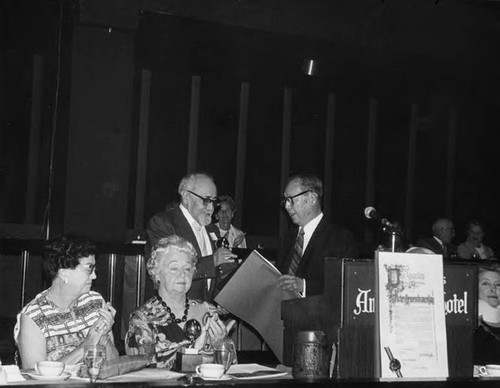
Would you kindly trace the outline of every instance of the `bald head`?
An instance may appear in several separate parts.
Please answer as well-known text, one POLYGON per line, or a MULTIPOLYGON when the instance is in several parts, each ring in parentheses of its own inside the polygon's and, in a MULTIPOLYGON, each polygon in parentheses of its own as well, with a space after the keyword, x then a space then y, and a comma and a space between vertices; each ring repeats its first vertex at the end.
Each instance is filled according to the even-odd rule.
POLYGON ((450 219, 444 218, 440 218, 435 221, 432 227, 433 236, 439 238, 442 242, 446 244, 450 244, 453 239, 455 232, 453 223, 450 219))

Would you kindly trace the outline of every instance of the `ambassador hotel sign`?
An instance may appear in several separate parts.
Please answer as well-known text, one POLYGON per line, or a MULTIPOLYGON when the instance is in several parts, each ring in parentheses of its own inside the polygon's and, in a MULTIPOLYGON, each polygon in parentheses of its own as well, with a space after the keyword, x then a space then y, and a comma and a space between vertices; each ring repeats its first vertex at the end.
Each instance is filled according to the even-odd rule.
MULTIPOLYGON (((463 325, 469 323, 477 317, 477 282, 475 278, 477 272, 475 267, 458 264, 444 264, 444 302, 447 325, 463 325)), ((365 325, 370 326, 375 324, 375 308, 376 304, 375 295, 375 265, 371 262, 359 262, 345 267, 346 290, 345 303, 343 307, 344 321, 349 325, 365 325)))

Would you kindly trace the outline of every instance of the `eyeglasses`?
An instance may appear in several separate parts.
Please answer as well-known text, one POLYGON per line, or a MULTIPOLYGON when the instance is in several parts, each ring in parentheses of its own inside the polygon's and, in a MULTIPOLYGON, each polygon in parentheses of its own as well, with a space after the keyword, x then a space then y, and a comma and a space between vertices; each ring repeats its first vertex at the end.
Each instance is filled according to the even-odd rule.
POLYGON ((281 206, 284 207, 285 207, 287 203, 291 206, 295 205, 294 204, 294 200, 293 199, 300 196, 305 194, 309 192, 311 192, 311 190, 306 190, 304 191, 292 196, 283 196, 280 201, 281 206))
POLYGON ((80 264, 75 267, 75 268, 79 269, 80 268, 85 271, 88 275, 91 275, 96 269, 96 265, 94 264, 80 264))
POLYGON ((202 200, 203 206, 207 207, 208 206, 211 204, 215 207, 217 207, 220 203, 219 199, 217 197, 213 198, 207 197, 203 197, 193 191, 187 190, 186 191, 194 195, 202 200))

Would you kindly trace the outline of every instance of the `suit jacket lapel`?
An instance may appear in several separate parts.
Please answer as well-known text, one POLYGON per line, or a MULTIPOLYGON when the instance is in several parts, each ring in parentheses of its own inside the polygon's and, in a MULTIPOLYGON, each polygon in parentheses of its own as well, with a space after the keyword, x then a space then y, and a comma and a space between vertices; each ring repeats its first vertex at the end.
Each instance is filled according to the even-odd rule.
POLYGON ((435 245, 437 253, 439 254, 443 254, 444 253, 444 249, 443 245, 440 244, 436 239, 432 238, 433 241, 435 245))

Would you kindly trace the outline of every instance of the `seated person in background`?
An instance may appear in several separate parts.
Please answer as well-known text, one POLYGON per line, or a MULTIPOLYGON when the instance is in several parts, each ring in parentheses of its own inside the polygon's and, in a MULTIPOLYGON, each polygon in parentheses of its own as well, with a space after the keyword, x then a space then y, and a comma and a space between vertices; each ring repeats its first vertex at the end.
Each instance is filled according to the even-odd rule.
POLYGON ((500 363, 500 267, 498 264, 486 265, 479 267, 478 280, 478 309, 479 321, 478 328, 474 334, 474 365, 482 365, 496 363, 500 363))
POLYGON ((447 259, 456 257, 456 247, 451 243, 455 234, 454 226, 452 221, 446 218, 440 218, 435 221, 432 226, 432 230, 433 236, 429 238, 422 238, 418 240, 415 246, 428 249, 437 254, 442 254, 444 259, 447 259))
POLYGON ((225 195, 219 196, 220 206, 215 215, 215 217, 218 222, 215 224, 219 230, 221 238, 225 238, 228 242, 230 248, 246 248, 245 233, 233 226, 232 222, 235 212, 235 203, 232 197, 225 195))
POLYGON ((151 361, 151 365, 161 368, 171 369, 175 360, 176 352, 184 346, 189 346, 190 342, 184 333, 184 328, 187 321, 194 319, 198 321, 201 326, 201 333, 194 343, 194 348, 201 350, 209 350, 211 344, 226 337, 235 321, 230 321, 227 327, 218 316, 216 308, 207 302, 188 299, 187 294, 191 286, 197 260, 196 251, 191 243, 179 236, 174 235, 161 239, 154 245, 147 266, 148 271, 158 292, 157 294, 131 313, 128 330, 125 340, 126 353, 130 355, 141 354, 146 354, 151 361))
POLYGON ((14 333, 14 337, 19 350, 23 368, 33 368, 38 361, 46 360, 59 361, 69 364, 76 364, 83 360, 84 346, 97 344, 106 345, 107 359, 118 358, 118 352, 115 347, 111 330, 116 311, 100 294, 91 290, 92 281, 96 279, 95 266, 95 245, 83 237, 57 237, 48 242, 44 250, 43 265, 46 272, 51 279, 51 287, 43 291, 24 307, 18 315, 14 333))
POLYGON ((484 230, 484 224, 477 220, 470 220, 466 225, 467 230, 466 231, 467 236, 465 242, 461 243, 458 247, 458 257, 464 259, 480 259, 485 260, 494 258, 494 254, 491 248, 483 244, 484 230))

